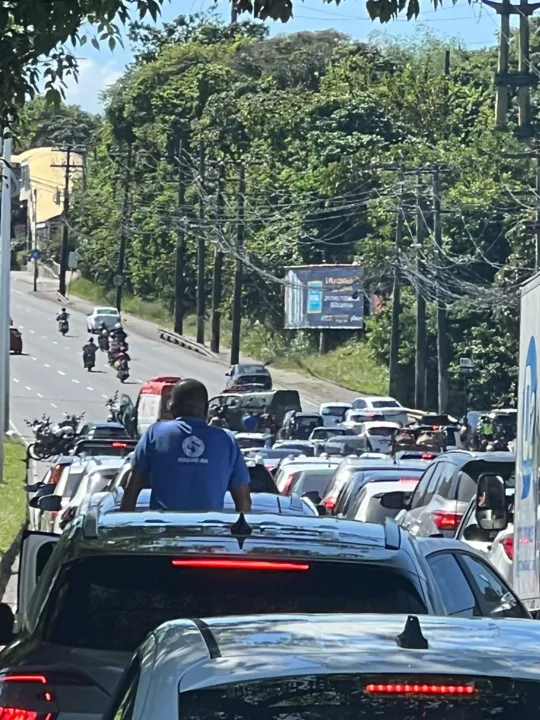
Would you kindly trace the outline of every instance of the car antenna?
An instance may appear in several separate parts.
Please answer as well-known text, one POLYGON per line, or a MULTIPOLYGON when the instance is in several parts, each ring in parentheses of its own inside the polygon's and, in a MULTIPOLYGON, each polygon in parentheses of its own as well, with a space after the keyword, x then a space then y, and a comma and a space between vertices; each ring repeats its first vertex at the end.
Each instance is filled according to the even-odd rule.
POLYGON ((241 512, 238 519, 231 527, 231 535, 238 540, 239 548, 242 549, 245 541, 248 537, 252 535, 253 529, 246 520, 243 512, 241 512))
POLYGON ((409 614, 405 627, 402 633, 398 635, 396 639, 399 647, 407 649, 428 649, 429 647, 427 639, 423 636, 418 617, 409 614))

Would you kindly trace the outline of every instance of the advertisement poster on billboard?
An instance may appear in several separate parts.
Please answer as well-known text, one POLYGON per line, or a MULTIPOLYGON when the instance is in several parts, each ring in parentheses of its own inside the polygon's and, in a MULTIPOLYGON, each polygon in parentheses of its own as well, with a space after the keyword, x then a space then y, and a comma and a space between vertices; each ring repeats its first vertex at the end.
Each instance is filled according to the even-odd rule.
POLYGON ((364 302, 363 269, 353 265, 327 265, 298 266, 286 268, 285 305, 285 329, 361 329, 364 325, 364 302))

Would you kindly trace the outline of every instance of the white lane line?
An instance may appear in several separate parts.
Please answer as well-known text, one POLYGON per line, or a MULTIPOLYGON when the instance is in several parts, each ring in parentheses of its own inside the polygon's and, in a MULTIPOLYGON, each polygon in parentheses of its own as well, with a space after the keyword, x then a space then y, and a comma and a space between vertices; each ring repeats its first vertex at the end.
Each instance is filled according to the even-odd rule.
POLYGON ((108 396, 104 394, 102 394, 102 397, 106 399, 108 399, 108 396))
POLYGON ((90 386, 86 386, 86 389, 92 392, 95 390, 91 387, 90 386))
POLYGON ((47 339, 47 336, 42 336, 44 335, 40 336, 41 339, 47 339))
POLYGON ((24 329, 24 326, 20 325, 19 326, 20 329, 24 329))
POLYGON ((44 366, 44 367, 49 368, 50 368, 50 365, 45 363, 44 366))
POLYGON ((19 290, 15 290, 12 292, 15 292, 17 294, 23 295, 23 292, 19 290))
POLYGON ((55 404, 51 402, 50 405, 55 408, 59 407, 55 404))
POLYGON ((80 384, 80 381, 75 379, 72 379, 72 383, 73 382, 77 384, 80 384))
POLYGON ((19 383, 19 380, 17 378, 13 378, 13 380, 15 383, 19 383))
POLYGON ((34 330, 30 330, 31 335, 32 334, 35 334, 35 331, 34 330))
POLYGON ((43 395, 38 392, 37 395, 39 398, 43 399, 43 395))
POLYGON ((58 374, 63 375, 61 376, 65 376, 65 372, 61 371, 62 370, 57 370, 58 374))
POLYGON ((136 381, 137 383, 141 383, 141 385, 144 381, 139 378, 137 378, 136 381))
POLYGON ((69 350, 70 348, 68 346, 64 346, 64 349, 69 350))
POLYGON ((29 386, 25 386, 25 388, 27 391, 31 391, 31 387, 29 386))
POLYGON ((53 344, 58 345, 58 342, 56 341, 52 341, 53 344))
POLYGON ((31 361, 35 361, 38 359, 34 357, 30 358, 33 360, 31 361))

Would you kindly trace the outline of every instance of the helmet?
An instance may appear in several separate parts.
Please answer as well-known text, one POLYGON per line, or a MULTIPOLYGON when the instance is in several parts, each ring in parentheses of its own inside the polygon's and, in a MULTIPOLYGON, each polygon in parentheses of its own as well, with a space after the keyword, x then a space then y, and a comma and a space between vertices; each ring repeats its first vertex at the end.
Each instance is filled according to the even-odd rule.
POLYGON ((65 307, 62 307, 61 311, 63 312, 67 312, 66 311, 65 307))
POLYGON ((93 337, 90 337, 88 342, 92 344, 94 343, 94 341, 93 337))

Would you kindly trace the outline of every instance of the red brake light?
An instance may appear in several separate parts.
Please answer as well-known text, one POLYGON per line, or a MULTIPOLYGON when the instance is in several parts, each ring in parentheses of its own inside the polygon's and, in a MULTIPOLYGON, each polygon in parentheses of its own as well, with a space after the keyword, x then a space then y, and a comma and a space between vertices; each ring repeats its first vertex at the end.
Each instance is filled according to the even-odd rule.
POLYGON ((457 528, 462 518, 462 513, 456 513, 441 511, 435 511, 433 514, 433 519, 435 524, 438 529, 452 529, 457 528))
POLYGON ((43 675, 31 673, 32 674, 11 674, 0 677, 0 682, 32 682, 36 683, 47 684, 47 678, 43 675))
POLYGON ((402 483, 417 483, 419 479, 410 477, 403 477, 405 478, 400 478, 399 482, 402 483))
POLYGON ((184 567, 214 569, 230 569, 253 570, 292 571, 306 571, 310 568, 309 564, 287 562, 271 561, 238 560, 218 559, 173 559, 171 564, 175 567, 184 567))
POLYGON ((514 539, 512 535, 502 540, 501 544, 509 559, 514 560, 514 539))
POLYGON ((285 478, 285 483, 282 490, 281 491, 281 495, 287 495, 290 489, 293 479, 294 475, 290 474, 285 478))
POLYGON ((126 448, 129 446, 126 444, 128 443, 115 441, 116 442, 112 442, 111 445, 114 448, 126 448))
POLYGON ((430 460, 434 458, 434 455, 430 453, 426 453, 421 456, 421 459, 426 460, 430 460))
POLYGON ((409 694, 432 695, 471 695, 475 693, 475 687, 472 685, 442 685, 420 684, 368 684, 365 689, 368 693, 391 694, 409 694))
POLYGON ((326 508, 327 510, 331 510, 335 507, 336 503, 336 498, 334 497, 328 497, 323 500, 323 504, 326 508))
POLYGON ((65 466, 63 465, 57 465, 52 469, 51 474, 48 483, 48 484, 52 484, 56 485, 58 481, 60 478, 62 471, 65 466))
MULTIPOLYGON (((7 673, 0 676, 0 684, 8 682, 23 683, 35 683, 52 686, 56 685, 71 686, 90 686, 94 685, 93 680, 88 676, 77 671, 71 671, 51 670, 46 676, 39 673, 7 673)), ((0 720, 2 720, 2 716, 0 714, 0 720)))
MULTIPOLYGON (((38 712, 18 708, 0 707, 0 720, 37 720, 38 716, 38 712)), ((49 720, 53 716, 50 714, 45 715, 45 720, 49 720)))

